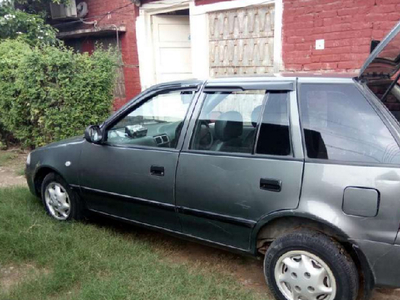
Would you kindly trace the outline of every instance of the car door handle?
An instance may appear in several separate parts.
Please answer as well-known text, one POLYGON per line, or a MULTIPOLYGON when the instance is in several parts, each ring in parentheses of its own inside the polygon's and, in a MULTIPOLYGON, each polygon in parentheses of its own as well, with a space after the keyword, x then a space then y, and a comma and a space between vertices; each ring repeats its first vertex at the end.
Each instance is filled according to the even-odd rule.
POLYGON ((270 179, 261 178, 260 181, 260 189, 265 190, 276 192, 280 192, 282 188, 282 183, 280 180, 270 179))
POLYGON ((164 176, 165 172, 164 167, 160 166, 151 166, 150 171, 151 175, 158 176, 164 176))

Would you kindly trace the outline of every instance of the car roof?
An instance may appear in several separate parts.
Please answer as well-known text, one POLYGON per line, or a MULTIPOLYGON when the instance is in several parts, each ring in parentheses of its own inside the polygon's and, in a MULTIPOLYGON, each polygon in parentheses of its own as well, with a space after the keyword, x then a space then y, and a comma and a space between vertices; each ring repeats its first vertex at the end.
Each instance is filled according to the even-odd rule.
POLYGON ((200 85, 206 81, 213 84, 239 83, 243 83, 273 81, 290 81, 309 82, 314 83, 318 82, 329 83, 329 82, 336 83, 351 83, 356 76, 357 78, 357 74, 353 73, 307 73, 279 73, 258 75, 240 76, 223 76, 214 78, 210 78, 205 80, 195 79, 191 79, 176 81, 161 83, 151 88, 169 88, 175 86, 188 86, 200 85))
POLYGON ((357 75, 353 73, 277 73, 275 74, 262 75, 254 76, 238 76, 222 77, 212 78, 206 81, 214 84, 235 83, 252 82, 275 81, 294 81, 299 80, 299 82, 352 82, 357 75))

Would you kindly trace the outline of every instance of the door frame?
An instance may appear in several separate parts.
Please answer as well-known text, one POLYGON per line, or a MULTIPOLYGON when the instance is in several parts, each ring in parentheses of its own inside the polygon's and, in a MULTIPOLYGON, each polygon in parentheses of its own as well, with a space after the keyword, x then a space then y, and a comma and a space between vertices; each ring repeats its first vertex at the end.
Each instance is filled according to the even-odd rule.
POLYGON ((249 7, 259 5, 275 5, 274 24, 274 72, 284 71, 282 57, 282 31, 283 9, 283 0, 237 0, 225 1, 204 5, 196 5, 194 0, 161 0, 156 2, 144 3, 139 10, 139 15, 136 20, 136 31, 138 50, 140 78, 142 90, 146 89, 155 84, 156 80, 155 75, 155 67, 152 31, 152 15, 186 9, 189 9, 192 50, 192 57, 197 57, 192 62, 192 72, 194 78, 205 79, 209 78, 210 71, 209 50, 209 33, 208 14, 212 12, 249 7))
POLYGON ((298 89, 296 81, 290 78, 277 78, 273 80, 270 78, 264 78, 260 77, 259 79, 253 79, 243 82, 227 82, 222 79, 220 83, 218 80, 212 81, 206 81, 201 89, 198 93, 197 100, 188 125, 181 153, 194 153, 215 156, 254 157, 267 159, 296 160, 304 160, 304 154, 302 136, 299 113, 297 95, 297 89, 298 89), (222 89, 233 90, 238 87, 244 90, 250 90, 263 89, 271 91, 287 91, 289 95, 289 112, 288 110, 290 129, 290 138, 293 156, 288 158, 271 155, 260 155, 236 153, 215 152, 190 149, 192 138, 195 132, 196 123, 200 115, 206 96, 207 95, 203 92, 208 88, 212 89, 216 87, 222 89))
POLYGON ((141 87, 143 91, 156 83, 156 65, 154 49, 155 42, 153 36, 153 26, 152 17, 155 15, 180 10, 189 9, 193 0, 166 0, 162 1, 159 1, 155 3, 150 3, 144 4, 140 7, 139 12, 136 22, 136 31, 138 50, 141 87))

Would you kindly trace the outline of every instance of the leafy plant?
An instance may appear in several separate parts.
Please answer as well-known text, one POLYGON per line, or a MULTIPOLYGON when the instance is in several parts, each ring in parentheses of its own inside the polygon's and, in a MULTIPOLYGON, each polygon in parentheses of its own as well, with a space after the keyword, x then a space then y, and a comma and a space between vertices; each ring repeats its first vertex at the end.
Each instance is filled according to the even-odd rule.
POLYGON ((90 124, 96 124, 104 120, 111 111, 113 98, 112 94, 115 80, 115 68, 117 64, 117 60, 113 50, 97 50, 92 55, 75 53, 71 50, 62 46, 58 47, 47 45, 31 46, 20 40, 7 40, 0 43, 0 103, 0 124, 26 147, 31 148, 41 146, 54 141, 81 134, 86 126, 90 124))
POLYGON ((15 9, 13 4, 9 2, 4 2, 0 7, 0 39, 15 39, 17 38, 22 39, 30 45, 43 44, 55 44, 59 42, 56 37, 57 30, 51 26, 45 23, 44 19, 37 15, 28 13, 19 9, 15 9))

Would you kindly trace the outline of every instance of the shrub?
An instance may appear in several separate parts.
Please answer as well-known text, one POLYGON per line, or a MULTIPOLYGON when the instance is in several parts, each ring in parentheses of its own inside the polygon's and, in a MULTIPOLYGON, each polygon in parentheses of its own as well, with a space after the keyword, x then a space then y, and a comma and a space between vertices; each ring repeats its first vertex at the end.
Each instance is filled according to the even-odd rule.
POLYGON ((0 126, 4 126, 3 130, 10 132, 23 146, 32 148, 72 136, 82 134, 85 127, 90 124, 96 124, 108 117, 112 108, 113 96, 112 94, 115 80, 115 69, 117 60, 112 50, 97 50, 92 55, 75 53, 69 49, 46 45, 32 47, 20 40, 7 40, 0 43, 0 106, 0 126))
POLYGON ((17 38, 22 39, 30 45, 43 44, 56 44, 60 42, 56 37, 57 30, 51 26, 45 23, 44 19, 38 15, 28 13, 19 9, 15 9, 11 1, 0 1, 0 39, 15 39, 17 38))

